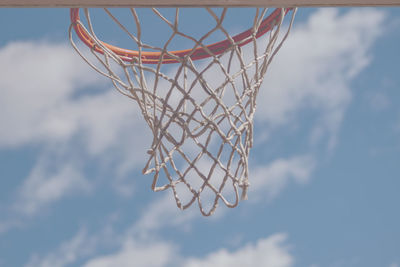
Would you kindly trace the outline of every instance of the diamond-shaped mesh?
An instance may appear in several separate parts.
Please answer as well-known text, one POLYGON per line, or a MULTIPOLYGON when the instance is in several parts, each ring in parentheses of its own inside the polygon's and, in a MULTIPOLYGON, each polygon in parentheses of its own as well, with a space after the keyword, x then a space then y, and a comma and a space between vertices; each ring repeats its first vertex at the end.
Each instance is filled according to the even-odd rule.
POLYGON ((268 66, 290 31, 293 21, 295 9, 292 13, 289 26, 281 26, 288 11, 283 8, 275 11, 279 15, 269 22, 271 28, 267 36, 262 37, 258 40, 263 22, 269 13, 267 8, 256 8, 250 35, 243 39, 232 37, 225 28, 224 21, 227 8, 222 9, 221 14, 216 14, 213 9, 204 8, 215 21, 215 26, 203 36, 196 38, 191 33, 181 31, 179 25, 179 9, 177 8, 173 20, 168 20, 159 9, 152 9, 153 13, 171 28, 171 35, 162 48, 147 44, 140 38, 142 30, 137 9, 130 8, 136 27, 134 34, 106 8, 105 11, 120 28, 125 31, 138 47, 138 57, 125 56, 111 48, 96 37, 88 10, 85 8, 86 25, 79 20, 73 22, 70 28, 70 40, 76 50, 93 68, 105 76, 109 77, 118 91, 136 101, 153 134, 153 141, 147 153, 149 157, 142 173, 154 175, 152 188, 155 192, 171 188, 178 207, 184 210, 197 201, 202 214, 208 216, 214 212, 220 200, 228 207, 236 207, 239 201, 239 189, 241 189, 242 199, 246 199, 249 184, 248 159, 253 137, 253 121, 256 104, 256 98, 268 66), (169 52, 169 44, 177 36, 191 40, 195 45, 183 54, 169 52), (77 26, 91 41, 89 45, 93 55, 88 54, 75 44, 71 31, 77 26), (222 33, 227 40, 223 50, 207 47, 204 43, 209 36, 216 32, 222 33), (154 62, 146 62, 145 49, 155 51, 159 53, 154 62), (177 64, 165 66, 171 59, 177 64), (279 35, 280 29, 285 27, 285 34, 279 35), (202 60, 194 61, 201 52, 202 60))

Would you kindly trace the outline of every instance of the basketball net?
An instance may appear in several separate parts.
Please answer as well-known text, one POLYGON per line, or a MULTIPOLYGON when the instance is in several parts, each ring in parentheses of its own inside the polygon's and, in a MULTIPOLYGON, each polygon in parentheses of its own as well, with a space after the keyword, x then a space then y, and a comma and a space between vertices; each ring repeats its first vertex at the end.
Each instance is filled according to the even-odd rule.
POLYGON ((246 199, 249 185, 248 161, 250 149, 253 144, 253 122, 256 105, 256 98, 269 65, 287 37, 292 26, 296 9, 281 8, 269 13, 268 8, 256 8, 251 29, 238 35, 231 36, 223 24, 228 7, 218 15, 210 8, 205 8, 214 20, 214 27, 201 37, 196 39, 192 34, 179 30, 179 9, 177 7, 174 20, 168 20, 159 9, 152 8, 153 13, 170 27, 172 34, 163 46, 158 47, 145 43, 141 38, 142 28, 136 8, 131 8, 130 12, 136 25, 136 32, 131 32, 107 9, 103 9, 111 18, 134 42, 139 47, 136 51, 119 48, 100 41, 96 35, 88 9, 84 9, 86 24, 79 17, 79 9, 71 9, 72 22, 69 31, 71 44, 82 58, 99 73, 109 78, 120 93, 134 100, 138 105, 146 122, 152 131, 153 139, 147 154, 148 159, 143 170, 143 174, 153 174, 152 191, 171 189, 177 205, 181 209, 186 209, 197 201, 201 213, 205 216, 212 215, 220 201, 230 208, 238 206, 240 190, 242 199, 246 199), (185 38, 195 44, 191 49, 179 51, 170 51, 168 45, 174 37, 185 38), (219 31, 224 35, 226 40, 210 45, 203 44, 209 35, 219 31), (86 49, 74 42, 73 31, 87 45, 86 49), (283 26, 284 19, 290 14, 288 26, 283 26))

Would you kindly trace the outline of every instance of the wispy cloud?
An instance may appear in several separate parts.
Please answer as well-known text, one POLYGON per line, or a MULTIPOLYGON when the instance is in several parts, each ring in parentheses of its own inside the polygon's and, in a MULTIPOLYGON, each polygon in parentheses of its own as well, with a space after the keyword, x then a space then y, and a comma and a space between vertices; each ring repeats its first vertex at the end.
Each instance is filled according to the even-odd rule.
POLYGON ((383 92, 375 92, 367 95, 367 99, 369 103, 372 110, 377 111, 383 111, 387 109, 391 106, 391 102, 387 95, 383 92))
POLYGON ((301 110, 313 109, 318 122, 313 126, 310 142, 315 144, 319 143, 322 137, 327 135, 329 139, 329 147, 333 147, 336 141, 336 134, 342 121, 345 111, 351 100, 351 82, 353 78, 368 66, 372 59, 370 50, 382 33, 381 29, 385 18, 385 13, 375 9, 354 9, 342 13, 337 9, 321 9, 311 15, 306 23, 297 23, 289 38, 280 51, 268 72, 258 100, 258 108, 256 117, 261 125, 267 124, 271 127, 286 126, 297 121, 301 110))
MULTIPOLYGON (((221 248, 201 257, 188 257, 180 253, 179 248, 176 244, 163 241, 159 241, 151 239, 138 239, 132 236, 127 237, 118 251, 111 254, 94 256, 86 262, 85 267, 138 266, 142 267, 151 266, 155 267, 178 266, 186 266, 190 267, 203 266, 254 266, 258 265, 276 267, 288 267, 293 266, 294 258, 290 251, 291 247, 287 241, 287 234, 279 233, 266 238, 259 239, 255 244, 251 243, 246 244, 233 251, 229 251, 225 248, 221 248)), ((47 265, 38 265, 41 267, 47 265)))
POLYGON ((288 184, 291 180, 299 184, 303 184, 308 182, 316 165, 315 159, 310 156, 306 155, 304 156, 297 156, 287 159, 279 159, 275 160, 266 166, 257 166, 252 170, 251 181, 250 194, 254 194, 253 197, 257 200, 264 200, 265 197, 270 200, 276 197, 288 184))
MULTIPOLYGON (((284 159, 286 158, 277 159, 265 166, 253 166, 250 178, 249 201, 256 202, 260 201, 271 200, 279 195, 290 182, 300 184, 304 184, 309 182, 316 165, 316 161, 312 156, 306 155, 302 155, 284 159)), ((173 199, 172 193, 164 191, 163 196, 151 202, 143 209, 143 213, 137 222, 131 227, 131 232, 141 236, 145 236, 167 227, 179 228, 183 230, 190 230, 192 221, 201 216, 196 207, 191 207, 182 212, 178 209, 173 199)), ((217 220, 223 217, 227 209, 220 209, 213 215, 212 219, 217 220)), ((228 199, 233 192, 227 194, 228 199)))
POLYGON ((129 238, 123 245, 121 250, 114 254, 96 257, 88 261, 83 267, 111 267, 115 266, 124 267, 138 266, 145 267, 156 267, 171 266, 170 264, 175 261, 177 254, 175 246, 170 243, 158 241, 148 242, 145 241, 139 242, 129 238))
POLYGON ((22 224, 23 223, 19 220, 15 218, 9 218, 3 221, 0 221, 0 236, 3 233, 7 232, 10 229, 21 226, 22 224))
POLYGON ((34 254, 29 261, 24 267, 61 267, 66 266, 82 258, 82 257, 90 255, 96 247, 97 239, 96 237, 90 237, 87 233, 85 229, 81 229, 78 233, 69 240, 68 240, 63 243, 56 249, 54 251, 43 257, 34 254))
POLYGON ((246 266, 255 266, 278 267, 286 267, 293 266, 294 260, 293 256, 290 253, 290 246, 287 245, 287 234, 276 234, 272 236, 264 239, 258 240, 256 244, 248 244, 240 248, 236 251, 231 252, 225 249, 221 249, 208 255, 202 259, 190 259, 183 265, 190 267, 200 267, 217 266, 221 267, 246 266))
POLYGON ((178 248, 174 243, 159 240, 149 236, 143 238, 137 235, 137 233, 115 231, 113 224, 115 221, 115 214, 105 219, 104 227, 96 231, 91 232, 85 227, 80 228, 71 238, 60 243, 60 244, 43 255, 33 252, 24 267, 58 267, 73 266, 80 262, 79 266, 92 267, 97 267, 116 266, 120 267, 129 266, 138 266, 142 267, 151 266, 168 266, 172 262, 178 262, 181 256, 178 252, 178 248), (104 253, 104 251, 110 251, 114 252, 104 253))
POLYGON ((87 179, 85 179, 81 171, 76 169, 76 166, 66 162, 61 168, 51 171, 51 166, 47 166, 51 163, 42 160, 35 167, 25 181, 20 189, 18 199, 15 205, 15 209, 25 215, 32 215, 42 208, 58 200, 66 195, 82 191, 87 192, 91 190, 91 185, 87 179))
POLYGON ((190 222, 195 218, 201 216, 197 209, 197 208, 192 207, 188 209, 183 213, 178 209, 176 205, 170 192, 165 192, 163 196, 159 198, 154 201, 150 202, 137 222, 136 221, 129 231, 133 234, 141 236, 147 236, 155 231, 165 227, 180 227, 187 230, 190 229, 190 222))

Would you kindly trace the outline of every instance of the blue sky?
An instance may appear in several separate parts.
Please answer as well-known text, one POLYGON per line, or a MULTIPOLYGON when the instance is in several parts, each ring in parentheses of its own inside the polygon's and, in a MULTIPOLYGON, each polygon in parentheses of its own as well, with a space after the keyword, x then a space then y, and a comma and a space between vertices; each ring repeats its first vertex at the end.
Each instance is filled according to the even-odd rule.
POLYGON ((221 205, 212 217, 202 217, 196 206, 184 211, 177 209, 170 191, 154 193, 150 188, 152 177, 140 174, 146 159, 144 155, 151 141, 150 134, 135 103, 117 93, 108 80, 94 72, 77 56, 68 42, 69 9, 0 9, 0 93, 0 266, 52 267, 71 266, 99 267, 108 266, 229 266, 324 267, 371 266, 400 267, 400 160, 400 78, 398 72, 400 33, 400 8, 386 8, 300 9, 291 35, 271 65, 259 95, 254 137, 255 144, 251 152, 249 201, 241 201, 237 208, 231 210, 221 205))

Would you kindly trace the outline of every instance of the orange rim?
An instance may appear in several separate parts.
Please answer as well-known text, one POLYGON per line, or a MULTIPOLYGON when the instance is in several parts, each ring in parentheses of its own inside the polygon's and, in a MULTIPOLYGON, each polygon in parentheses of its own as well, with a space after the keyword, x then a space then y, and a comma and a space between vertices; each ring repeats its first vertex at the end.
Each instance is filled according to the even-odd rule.
MULTIPOLYGON (((95 42, 83 28, 80 23, 79 8, 71 8, 70 12, 71 20, 74 29, 79 39, 89 47, 94 49, 97 52, 103 54, 103 51, 95 42)), ((142 63, 149 64, 156 64, 160 62, 165 64, 172 63, 178 63, 178 60, 162 52, 154 52, 142 51, 140 54, 142 63)), ((280 18, 283 9, 275 9, 269 16, 262 21, 255 38, 258 38, 270 31, 280 18)), ((188 49, 182 50, 170 51, 168 52, 178 57, 182 58, 190 54, 190 58, 193 60, 198 60, 213 56, 201 46, 195 49, 188 49)), ((129 62, 136 58, 139 58, 139 51, 135 50, 124 49, 101 41, 101 44, 109 49, 119 56, 123 60, 129 62)), ((221 54, 229 48, 230 48, 232 43, 229 38, 206 46, 208 50, 215 55, 221 54)), ((250 29, 232 37, 235 43, 239 43, 238 46, 241 47, 252 41, 250 37, 252 33, 251 29, 250 29)), ((287 14, 292 8, 285 8, 283 13, 287 14)))

